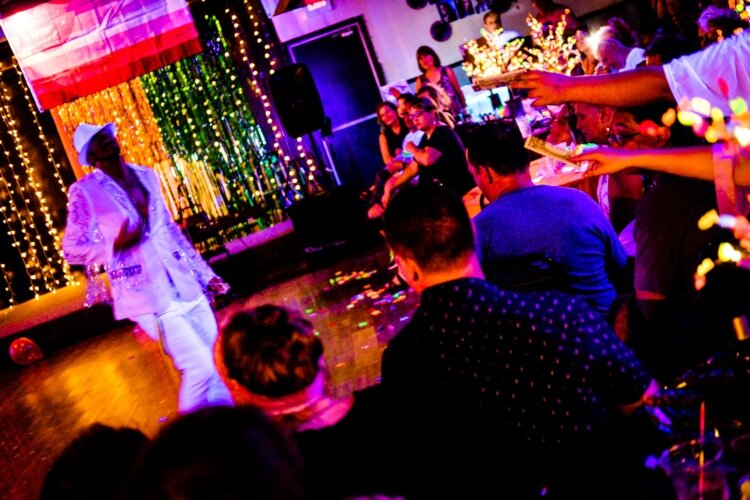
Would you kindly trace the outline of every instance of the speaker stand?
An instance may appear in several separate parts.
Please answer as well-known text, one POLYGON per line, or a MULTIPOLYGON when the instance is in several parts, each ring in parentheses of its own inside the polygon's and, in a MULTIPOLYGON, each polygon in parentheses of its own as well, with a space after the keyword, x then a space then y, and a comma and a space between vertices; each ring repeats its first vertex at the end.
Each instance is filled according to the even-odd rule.
POLYGON ((327 181, 330 188, 330 182, 332 179, 336 186, 341 186, 342 184, 335 163, 333 154, 329 143, 329 139, 333 134, 331 127, 331 122, 329 117, 325 117, 323 128, 320 131, 321 140, 323 148, 326 157, 322 157, 319 150, 317 142, 314 137, 312 131, 308 134, 311 145, 318 160, 325 165, 325 171, 327 175, 327 181))

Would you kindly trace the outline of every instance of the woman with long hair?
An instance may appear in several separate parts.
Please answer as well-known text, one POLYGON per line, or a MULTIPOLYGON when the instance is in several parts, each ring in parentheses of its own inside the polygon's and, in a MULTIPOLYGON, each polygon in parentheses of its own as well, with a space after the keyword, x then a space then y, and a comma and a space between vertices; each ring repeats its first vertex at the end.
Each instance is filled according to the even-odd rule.
POLYGON ((448 96, 451 102, 449 112, 458 120, 466 107, 466 101, 455 74, 451 68, 442 66, 440 59, 436 52, 428 46, 420 46, 417 51, 417 59, 418 65, 422 73, 416 80, 416 91, 418 92, 423 85, 429 84, 440 87, 448 96))

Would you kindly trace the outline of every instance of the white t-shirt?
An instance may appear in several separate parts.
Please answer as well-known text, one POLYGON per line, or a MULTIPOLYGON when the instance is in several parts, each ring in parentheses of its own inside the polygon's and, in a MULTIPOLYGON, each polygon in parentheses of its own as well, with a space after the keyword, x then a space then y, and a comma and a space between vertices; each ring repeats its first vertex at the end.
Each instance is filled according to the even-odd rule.
POLYGON ((625 65, 621 71, 624 71, 633 69, 646 60, 645 49, 637 47, 631 50, 628 54, 626 60, 625 65))
POLYGON ((691 99, 695 97, 705 98, 714 106, 720 108, 726 115, 731 114, 728 104, 729 99, 740 97, 750 101, 750 29, 715 44, 699 52, 681 57, 663 66, 665 75, 673 96, 678 103, 684 98, 691 99), (728 97, 723 96, 719 82, 720 77, 727 83, 728 97))

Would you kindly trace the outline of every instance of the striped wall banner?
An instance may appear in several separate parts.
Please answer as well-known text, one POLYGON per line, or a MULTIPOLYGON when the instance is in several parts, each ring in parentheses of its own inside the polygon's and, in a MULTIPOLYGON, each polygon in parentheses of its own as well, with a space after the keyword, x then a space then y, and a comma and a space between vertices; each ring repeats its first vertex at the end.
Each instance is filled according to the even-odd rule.
POLYGON ((52 0, 45 2, 22 2, 15 7, 7 7, 0 14, 0 24, 25 76, 40 110, 48 109, 124 82, 201 51, 198 33, 185 0, 52 0))

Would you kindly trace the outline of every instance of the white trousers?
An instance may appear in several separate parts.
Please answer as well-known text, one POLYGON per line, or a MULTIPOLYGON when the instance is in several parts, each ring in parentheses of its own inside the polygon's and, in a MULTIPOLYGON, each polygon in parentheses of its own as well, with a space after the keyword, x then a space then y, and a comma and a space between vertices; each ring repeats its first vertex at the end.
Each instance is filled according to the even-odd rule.
POLYGON ((181 377, 181 384, 179 392, 179 413, 186 413, 202 407, 216 405, 232 405, 233 401, 231 395, 217 372, 213 357, 213 348, 218 335, 218 329, 214 314, 205 296, 202 295, 195 300, 187 302, 179 298, 173 298, 166 310, 159 314, 149 314, 131 318, 153 339, 161 342, 165 351, 171 358, 181 377))

